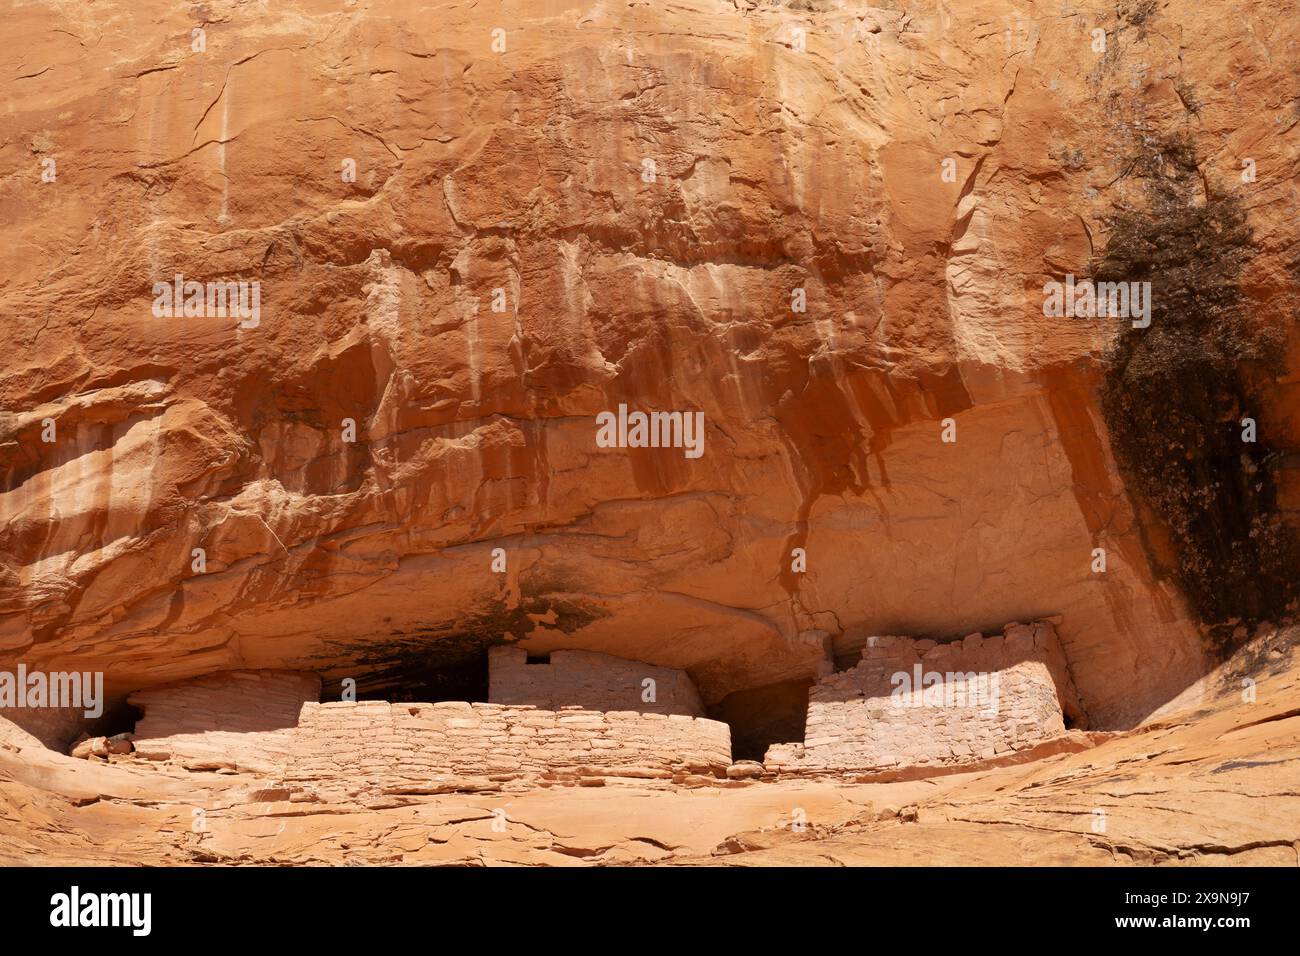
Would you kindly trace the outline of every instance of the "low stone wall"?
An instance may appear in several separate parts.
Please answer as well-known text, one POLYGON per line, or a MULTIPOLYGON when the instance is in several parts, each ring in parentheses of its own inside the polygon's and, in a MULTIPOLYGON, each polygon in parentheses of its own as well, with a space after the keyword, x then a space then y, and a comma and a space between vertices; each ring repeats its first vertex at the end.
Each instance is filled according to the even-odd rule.
POLYGON ((507 778, 569 773, 594 776, 671 777, 682 772, 723 775, 730 761, 730 728, 720 722, 688 716, 589 711, 573 707, 556 711, 524 706, 452 702, 437 703, 333 702, 304 705, 284 778, 285 785, 334 797, 363 794, 432 792, 446 776, 507 778))
POLYGON ((1002 635, 987 637, 977 634, 946 644, 900 637, 870 637, 857 666, 822 678, 810 690, 804 743, 780 744, 768 749, 764 762, 767 769, 779 771, 875 771, 981 762, 1029 748, 1065 732, 1063 704, 1079 723, 1081 715, 1053 627, 1045 621, 1030 625, 1009 625, 1002 635))
POLYGON ((134 744, 136 752, 149 759, 174 759, 194 769, 230 767, 277 773, 285 764, 302 707, 319 699, 321 682, 315 674, 281 671, 232 671, 134 692, 127 701, 144 712, 135 725, 134 744))
POLYGON ((524 705, 465 703, 318 702, 320 683, 315 675, 292 672, 234 671, 132 693, 128 701, 144 711, 133 736, 138 757, 177 761, 192 769, 238 768, 270 774, 290 787, 334 796, 438 789, 469 777, 537 777, 545 775, 664 777, 687 773, 724 775, 730 760, 730 733, 725 723, 682 715, 588 710, 574 706, 553 710, 524 705))
POLYGON ((583 650, 559 650, 552 653, 548 663, 528 663, 526 650, 516 647, 495 647, 489 653, 489 701, 493 703, 534 706, 552 710, 567 706, 577 706, 596 711, 630 711, 703 717, 705 709, 692 679, 683 671, 583 650), (647 701, 646 679, 653 680, 654 700, 647 701))

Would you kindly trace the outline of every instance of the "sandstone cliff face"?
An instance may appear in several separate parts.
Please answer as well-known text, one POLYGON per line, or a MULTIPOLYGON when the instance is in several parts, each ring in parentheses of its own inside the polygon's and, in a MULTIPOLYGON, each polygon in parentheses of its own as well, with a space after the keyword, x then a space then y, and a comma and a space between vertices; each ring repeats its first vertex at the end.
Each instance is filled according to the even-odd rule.
POLYGON ((230 668, 292 668, 395 686, 473 657, 504 638, 532 649, 583 648, 689 670, 709 706, 737 691, 816 676, 836 647, 872 634, 951 636, 1054 615, 1079 699, 1093 728, 1126 727, 1147 717, 1207 669, 1208 646, 1161 555, 1160 508, 1131 500, 1098 395, 1117 322, 1043 317, 1043 282, 1088 273, 1116 210, 1146 201, 1135 159, 1177 136, 1191 143, 1206 192, 1234 196, 1253 231, 1239 283, 1254 322, 1280 330, 1281 369, 1254 382, 1274 518, 1294 518, 1300 489, 1285 469, 1300 441, 1294 347, 1299 8, 1278 4, 920 2, 901 7, 811 2, 421 4, 409 2, 12 5, 5 13, 8 108, 0 119, 0 305, 12 343, 0 366, 0 653, 35 666, 104 669, 115 693, 230 668), (619 408, 704 412, 704 450, 598 448, 595 416, 619 408), (153 316, 154 283, 185 280, 260 282, 259 319, 153 316), (1106 549, 1106 573, 1092 572, 1094 548, 1106 549))

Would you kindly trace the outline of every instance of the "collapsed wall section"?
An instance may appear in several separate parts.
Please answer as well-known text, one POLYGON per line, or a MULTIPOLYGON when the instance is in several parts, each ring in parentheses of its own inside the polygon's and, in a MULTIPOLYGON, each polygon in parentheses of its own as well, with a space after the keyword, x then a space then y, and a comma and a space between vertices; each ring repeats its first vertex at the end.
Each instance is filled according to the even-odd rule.
POLYGON ((555 711, 530 706, 451 702, 400 705, 385 702, 335 702, 304 705, 285 773, 285 785, 334 798, 369 794, 434 792, 451 776, 512 778, 553 774, 671 778, 680 773, 724 775, 730 760, 730 729, 721 722, 687 716, 567 708, 555 711))
POLYGON ((683 671, 584 650, 558 650, 551 653, 547 661, 531 661, 525 649, 517 647, 493 647, 489 653, 489 702, 552 709, 566 706, 576 706, 595 711, 629 711, 704 717, 703 703, 691 678, 683 671))
POLYGON ((1048 621, 1028 625, 1010 624, 1001 635, 986 637, 977 633, 951 643, 887 636, 869 638, 855 667, 824 677, 811 687, 804 744, 779 744, 769 748, 764 763, 770 771, 876 771, 982 762, 1023 750, 1065 733, 1067 715, 1075 727, 1085 723, 1053 627, 1048 621))

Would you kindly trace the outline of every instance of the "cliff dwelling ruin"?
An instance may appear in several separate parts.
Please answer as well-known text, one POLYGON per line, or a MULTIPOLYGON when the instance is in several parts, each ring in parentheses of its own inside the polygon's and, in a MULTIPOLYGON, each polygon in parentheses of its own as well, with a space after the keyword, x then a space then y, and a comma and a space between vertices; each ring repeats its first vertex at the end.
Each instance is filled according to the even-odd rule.
MULTIPOLYGON (((393 702, 386 700, 322 700, 318 675, 288 671, 232 671, 148 688, 129 695, 127 703, 140 714, 121 751, 139 760, 174 763, 191 771, 251 772, 269 776, 268 786, 304 801, 474 788, 484 781, 553 785, 619 777, 648 780, 762 779, 825 774, 893 775, 935 767, 958 768, 996 762, 1053 742, 1068 746, 1068 729, 1087 726, 1054 627, 1045 621, 942 643, 894 636, 867 636, 854 666, 836 671, 828 655, 821 678, 803 683, 805 699, 800 707, 782 687, 789 711, 771 714, 779 696, 761 695, 769 711, 755 729, 750 710, 706 707, 691 676, 681 670, 579 649, 561 649, 532 657, 522 646, 496 646, 487 655, 489 693, 484 701, 393 702), (736 757, 732 733, 750 739, 802 719, 791 739, 772 741, 761 761, 736 757)), ((72 748, 80 756, 103 754, 108 743, 80 740, 72 748)))
POLYGON ((600 865, 630 863, 1297 863, 1300 855, 1300 132, 1300 0, 1237 0, 1232 13, 1186 0, 912 0, 509 0, 503 3, 394 0, 8 3, 0 20, 7 108, 0 117, 0 595, 0 863, 600 865), (50 675, 43 694, 21 693, 30 674, 50 675))

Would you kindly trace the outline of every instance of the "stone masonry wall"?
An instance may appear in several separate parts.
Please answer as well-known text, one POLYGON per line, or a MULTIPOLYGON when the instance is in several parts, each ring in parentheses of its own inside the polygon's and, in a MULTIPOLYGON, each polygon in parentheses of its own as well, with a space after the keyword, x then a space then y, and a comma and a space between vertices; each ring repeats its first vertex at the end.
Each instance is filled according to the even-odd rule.
POLYGON ((594 652, 579 650, 558 650, 551 654, 549 663, 527 663, 527 651, 517 647, 495 647, 489 653, 489 699, 492 703, 530 705, 553 710, 568 706, 578 706, 595 711, 622 711, 703 716, 705 711, 694 683, 685 672, 594 652), (655 701, 643 701, 643 680, 654 679, 655 701))
POLYGON ((784 771, 880 771, 912 766, 937 766, 979 762, 1031 747, 1065 732, 1064 712, 1079 724, 1083 719, 1052 624, 1042 621, 1032 625, 1010 624, 1001 635, 987 637, 977 634, 946 644, 900 637, 870 637, 855 668, 825 676, 811 688, 804 744, 781 744, 770 747, 764 761, 768 769, 784 771))
MULTIPOLYGON (((453 702, 429 703, 347 702, 318 703, 320 683, 315 674, 242 670, 136 692, 128 700, 145 712, 134 730, 136 753, 146 759, 173 759, 192 769, 238 768, 273 774, 291 786, 337 797, 365 793, 417 792, 456 786, 465 777, 617 776, 670 778, 684 773, 723 774, 730 762, 730 733, 727 724, 687 715, 586 710, 576 706, 552 710, 526 705, 453 702)), ((682 701, 680 686, 672 691, 682 701)))
POLYGON ((670 778, 681 773, 723 774, 730 761, 730 736, 727 724, 694 717, 612 711, 602 712, 571 708, 554 711, 525 706, 453 702, 427 703, 335 702, 304 705, 285 775, 285 785, 332 797, 435 792, 456 777, 493 777, 499 779, 544 775, 615 776, 670 778))
POLYGON ((303 704, 319 700, 321 682, 315 674, 266 670, 226 672, 192 680, 137 691, 128 697, 128 702, 145 713, 135 726, 134 741, 136 752, 149 759, 175 759, 194 769, 229 767, 273 772, 284 765, 303 704))

